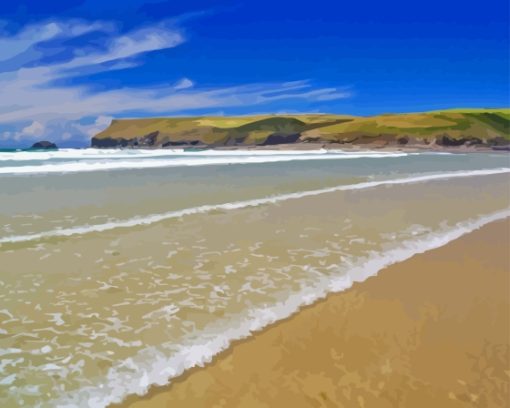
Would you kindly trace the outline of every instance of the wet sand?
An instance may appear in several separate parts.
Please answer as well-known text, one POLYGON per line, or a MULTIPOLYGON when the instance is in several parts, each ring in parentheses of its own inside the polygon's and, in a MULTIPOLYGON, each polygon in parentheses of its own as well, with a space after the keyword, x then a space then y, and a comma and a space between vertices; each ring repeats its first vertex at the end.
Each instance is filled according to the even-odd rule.
POLYGON ((245 341, 236 342, 232 348, 218 356, 209 366, 192 370, 166 387, 153 388, 146 397, 129 397, 122 406, 136 408, 169 407, 398 407, 505 407, 509 404, 510 294, 510 223, 509 219, 490 224, 441 248, 419 255, 381 271, 379 275, 307 308, 291 318, 274 325, 245 341))

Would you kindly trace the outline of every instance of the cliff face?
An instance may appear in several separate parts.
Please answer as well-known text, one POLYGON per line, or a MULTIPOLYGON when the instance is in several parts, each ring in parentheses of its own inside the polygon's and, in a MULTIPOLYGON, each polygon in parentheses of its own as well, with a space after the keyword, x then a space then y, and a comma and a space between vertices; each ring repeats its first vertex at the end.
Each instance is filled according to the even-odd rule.
POLYGON ((368 117, 359 117, 327 114, 305 115, 218 117, 163 118, 114 120, 108 128, 92 138, 91 147, 104 148, 127 147, 138 148, 177 147, 195 146, 199 147, 273 145, 280 144, 315 142, 323 143, 397 145, 425 145, 456 146, 467 145, 504 146, 510 144, 510 109, 474 109, 472 110, 454 110, 407 114, 391 114, 368 117))

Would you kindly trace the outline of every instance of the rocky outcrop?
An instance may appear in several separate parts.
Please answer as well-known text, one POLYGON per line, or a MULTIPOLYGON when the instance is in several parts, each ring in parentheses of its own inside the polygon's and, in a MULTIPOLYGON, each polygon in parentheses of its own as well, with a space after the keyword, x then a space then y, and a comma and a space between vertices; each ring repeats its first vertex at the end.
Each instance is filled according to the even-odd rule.
POLYGON ((272 145, 285 144, 294 143, 299 140, 300 134, 285 134, 275 133, 270 135, 269 135, 264 142, 263 142, 259 144, 263 146, 272 145))
POLYGON ((405 136, 403 137, 401 137, 397 139, 397 143, 400 145, 407 145, 409 142, 409 137, 405 136))
POLYGON ((450 147, 455 146, 460 146, 464 145, 468 146, 479 145, 483 144, 483 142, 480 138, 474 137, 469 137, 453 138, 446 134, 436 138, 436 144, 442 146, 446 146, 450 147))
POLYGON ((141 147, 156 147, 156 141, 159 133, 160 132, 156 131, 140 137, 130 138, 115 138, 109 137, 105 138, 101 138, 93 137, 91 143, 91 147, 100 148, 107 148, 130 147, 134 148, 141 147))
POLYGON ((492 149, 496 151, 510 151, 510 144, 506 144, 508 145, 498 146, 492 146, 492 149))
POLYGON ((47 150, 58 149, 57 145, 55 143, 48 141, 41 141, 34 143, 31 147, 31 149, 47 150))
POLYGON ((308 143, 358 145, 370 148, 389 146, 440 149, 449 149, 458 147, 487 148, 494 146, 507 146, 510 142, 510 110, 506 109, 457 110, 402 114, 387 114, 363 117, 330 114, 266 115, 222 117, 222 116, 127 119, 113 120, 110 126, 92 139, 92 147, 105 148, 215 147, 228 146, 270 146, 282 144, 308 143))
POLYGON ((93 137, 91 141, 91 147, 96 148, 112 148, 125 147, 129 145, 129 140, 124 139, 120 138, 113 138, 109 137, 105 138, 99 138, 93 137))
POLYGON ((202 145, 204 145, 198 140, 188 140, 190 141, 184 140, 180 140, 182 141, 176 140, 178 141, 168 141, 162 144, 161 147, 165 148, 166 147, 187 147, 185 146, 193 147, 191 146, 196 147, 202 145))
POLYGON ((491 146, 496 147, 501 147, 508 148, 510 145, 510 140, 503 138, 505 137, 497 136, 499 137, 495 137, 488 140, 488 144, 491 146))

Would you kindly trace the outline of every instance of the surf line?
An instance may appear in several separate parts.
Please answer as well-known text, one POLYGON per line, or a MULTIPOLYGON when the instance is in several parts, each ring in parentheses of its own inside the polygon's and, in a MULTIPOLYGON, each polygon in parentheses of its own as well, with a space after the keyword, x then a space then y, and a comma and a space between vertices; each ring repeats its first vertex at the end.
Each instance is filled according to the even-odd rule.
POLYGON ((28 242, 47 238, 60 237, 107 231, 119 228, 128 228, 152 224, 169 219, 221 210, 226 211, 277 203, 279 202, 341 191, 358 190, 388 185, 398 185, 450 179, 510 173, 510 168, 491 169, 451 172, 447 173, 426 175, 394 179, 363 182, 355 184, 342 185, 319 189, 271 196, 258 199, 211 205, 204 205, 140 217, 134 217, 129 219, 94 225, 88 225, 52 230, 39 233, 6 237, 0 238, 0 244, 28 242))
POLYGON ((196 155, 192 157, 179 156, 155 159, 139 157, 133 157, 133 160, 113 160, 106 162, 77 161, 64 163, 50 163, 39 165, 31 165, 8 167, 0 167, 0 175, 18 176, 30 174, 50 174, 55 173, 62 174, 104 171, 154 169, 172 167, 196 167, 212 165, 234 165, 253 164, 319 160, 331 160, 368 158, 372 159, 383 158, 394 158, 417 154, 418 153, 386 153, 335 154, 269 155, 256 155, 249 157, 244 156, 233 157, 216 155, 208 157, 196 155))
POLYGON ((272 305, 251 309, 247 315, 238 317, 235 325, 226 328, 227 324, 232 322, 232 317, 228 317, 228 322, 224 319, 197 334, 194 340, 180 343, 170 342, 140 350, 136 355, 118 363, 110 368, 106 377, 108 381, 102 380, 98 384, 86 386, 76 391, 72 391, 58 399, 49 402, 58 407, 88 407, 103 408, 122 401, 129 395, 145 395, 151 385, 167 385, 193 367, 202 366, 211 362, 214 356, 229 348, 234 341, 248 338, 269 325, 287 318, 299 312, 302 307, 314 303, 330 294, 343 291, 351 287, 354 282, 362 282, 371 276, 375 276, 384 268, 393 264, 407 260, 416 254, 423 253, 443 246, 492 222, 504 219, 510 216, 510 209, 458 223, 452 227, 416 240, 403 242, 402 245, 371 257, 363 259, 350 270, 328 277, 322 276, 315 284, 307 286, 272 305), (165 354, 164 349, 176 350, 171 355, 165 354), (129 373, 125 368, 130 366, 129 373))

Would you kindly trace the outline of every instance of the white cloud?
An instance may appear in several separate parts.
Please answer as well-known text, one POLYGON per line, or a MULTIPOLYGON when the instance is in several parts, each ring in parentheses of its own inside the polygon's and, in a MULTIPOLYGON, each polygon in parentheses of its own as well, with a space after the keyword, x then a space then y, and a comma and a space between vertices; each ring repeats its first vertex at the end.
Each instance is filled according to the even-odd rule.
POLYGON ((8 92, 18 97, 12 97, 9 103, 16 105, 16 109, 6 112, 0 105, 0 123, 6 123, 25 120, 36 119, 41 121, 65 117, 71 119, 78 119, 84 116, 108 114, 112 115, 125 112, 138 111, 149 113, 170 113, 196 109, 243 106, 250 106, 282 100, 316 100, 323 98, 335 99, 348 97, 349 93, 330 88, 310 90, 311 85, 306 85, 306 89, 296 92, 294 86, 279 83, 256 85, 249 85, 209 90, 195 90, 184 93, 178 92, 172 87, 165 87, 154 89, 146 89, 125 88, 92 94, 86 94, 83 88, 63 88, 35 89, 29 79, 20 78, 17 84, 23 83, 30 84, 25 88, 16 87, 15 92, 8 92))
POLYGON ((65 69, 100 64, 117 60, 124 59, 148 52, 176 47, 184 42, 184 37, 177 31, 160 28, 145 29, 145 28, 114 38, 110 43, 105 52, 92 53, 85 56, 75 58, 67 63, 57 67, 60 69, 65 69))
POLYGON ((99 115, 96 119, 93 124, 89 125, 82 125, 76 124, 75 127, 78 131, 80 131, 87 136, 87 140, 93 137, 93 136, 107 128, 111 123, 114 118, 110 116, 99 115))
MULTIPOLYGON (((349 96, 348 92, 335 88, 315 88, 307 81, 256 84, 210 89, 200 89, 188 78, 184 77, 175 84, 149 88, 124 87, 110 90, 92 91, 83 85, 64 86, 55 84, 63 78, 98 71, 133 67, 134 58, 148 52, 176 47, 186 41, 179 30, 161 24, 150 27, 139 28, 123 34, 112 35, 104 46, 93 51, 77 48, 71 51, 67 60, 63 62, 21 68, 16 71, 0 73, 0 133, 3 140, 20 140, 24 138, 45 137, 51 140, 79 140, 85 143, 91 136, 107 127, 114 115, 138 112, 149 114, 171 114, 198 109, 218 109, 240 106, 255 106, 281 100, 298 100, 315 101, 345 98, 349 96), (80 118, 95 117, 96 121, 89 125, 80 125, 80 118), (11 130, 14 125, 18 130, 11 130)), ((48 23, 28 27, 12 37, 0 39, 11 45, 9 52, 0 51, 0 58, 22 52, 37 41, 63 35, 70 37, 79 36, 86 32, 112 29, 113 25, 102 22, 85 23, 77 21, 48 23)))
POLYGON ((43 124, 37 121, 33 121, 30 125, 22 129, 21 134, 24 135, 31 137, 39 137, 44 133, 45 127, 43 124))
POLYGON ((13 140, 18 142, 22 140, 33 140, 41 138, 45 133, 46 129, 45 125, 37 121, 34 121, 29 124, 23 127, 18 131, 5 131, 1 133, 0 140, 4 141, 13 140))
POLYGON ((4 61, 22 53, 27 50, 32 46, 57 37, 66 37, 68 38, 80 36, 89 32, 98 31, 108 31, 112 28, 111 24, 101 22, 87 23, 77 20, 72 20, 65 22, 51 21, 27 26, 14 35, 10 36, 6 35, 0 36, 0 61, 4 61))
POLYGON ((192 88, 194 86, 194 82, 187 78, 183 78, 177 82, 174 86, 174 89, 177 90, 192 88))
POLYGON ((37 25, 28 27, 13 37, 0 37, 0 61, 4 61, 25 51, 31 46, 35 44, 49 39, 57 35, 61 31, 57 24, 53 23, 49 23, 47 24, 37 25))

